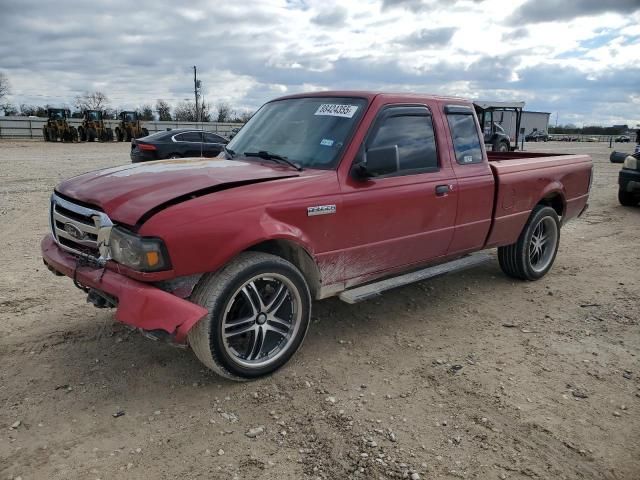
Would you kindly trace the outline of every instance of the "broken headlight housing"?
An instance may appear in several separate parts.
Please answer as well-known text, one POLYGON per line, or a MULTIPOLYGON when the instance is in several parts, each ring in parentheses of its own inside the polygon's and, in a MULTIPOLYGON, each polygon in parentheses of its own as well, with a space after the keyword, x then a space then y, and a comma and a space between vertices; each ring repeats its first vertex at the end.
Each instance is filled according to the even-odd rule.
POLYGON ((109 237, 109 247, 111 259, 118 263, 135 270, 145 272, 152 272, 170 269, 170 263, 167 251, 163 241, 161 239, 153 237, 141 237, 120 227, 113 227, 109 237))

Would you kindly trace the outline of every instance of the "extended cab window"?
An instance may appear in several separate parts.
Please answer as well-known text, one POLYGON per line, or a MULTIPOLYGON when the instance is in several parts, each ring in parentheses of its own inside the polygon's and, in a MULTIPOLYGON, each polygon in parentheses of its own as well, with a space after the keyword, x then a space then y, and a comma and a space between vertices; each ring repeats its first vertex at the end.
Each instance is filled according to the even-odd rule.
POLYGON ((452 137, 457 163, 462 164, 468 164, 481 163, 483 159, 480 141, 476 124, 473 115, 465 113, 460 113, 448 112, 447 117, 452 137))
POLYGON ((398 114, 393 113, 393 108, 385 114, 374 131, 373 136, 367 143, 367 150, 374 148, 389 147, 397 145, 399 154, 399 174, 406 174, 412 171, 437 170, 438 166, 437 153, 432 118, 427 110, 422 108, 410 108, 414 113, 403 114, 401 112, 409 109, 398 107, 398 114), (419 109, 424 111, 418 114, 419 109))

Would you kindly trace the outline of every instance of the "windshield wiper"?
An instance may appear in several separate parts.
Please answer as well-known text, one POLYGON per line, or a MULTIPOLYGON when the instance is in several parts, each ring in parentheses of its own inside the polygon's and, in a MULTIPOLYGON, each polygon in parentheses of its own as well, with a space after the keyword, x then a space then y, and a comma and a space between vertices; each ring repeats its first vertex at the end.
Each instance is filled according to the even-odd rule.
POLYGON ((223 146, 224 151, 228 156, 231 159, 233 159, 235 155, 235 151, 232 150, 227 148, 226 146, 223 146))
POLYGON ((278 162, 283 162, 294 168, 298 171, 302 171, 303 169, 301 166, 289 160, 285 157, 277 154, 262 150, 257 152, 244 152, 245 157, 258 157, 267 160, 272 160, 278 162))

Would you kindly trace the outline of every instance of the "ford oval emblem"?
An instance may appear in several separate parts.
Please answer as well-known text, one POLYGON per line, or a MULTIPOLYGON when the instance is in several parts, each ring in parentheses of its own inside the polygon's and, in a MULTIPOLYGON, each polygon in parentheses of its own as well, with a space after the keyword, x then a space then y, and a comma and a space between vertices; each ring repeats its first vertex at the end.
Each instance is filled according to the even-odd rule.
POLYGON ((64 231, 72 237, 78 240, 81 240, 85 238, 85 233, 72 223, 65 223, 64 226, 64 231))

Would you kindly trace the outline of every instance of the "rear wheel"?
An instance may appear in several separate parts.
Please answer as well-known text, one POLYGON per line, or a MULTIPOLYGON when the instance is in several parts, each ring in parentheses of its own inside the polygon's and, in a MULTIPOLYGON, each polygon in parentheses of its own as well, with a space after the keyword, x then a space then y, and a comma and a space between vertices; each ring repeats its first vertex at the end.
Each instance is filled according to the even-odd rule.
POLYGON ((618 194, 618 199, 620 204, 624 206, 634 206, 638 204, 640 200, 640 197, 636 196, 629 192, 619 189, 618 194))
POLYGON ((90 127, 87 131, 87 139, 89 142, 93 142, 95 141, 97 136, 96 131, 95 129, 91 128, 90 127))
POLYGON ((495 144, 494 143, 493 151, 504 152, 508 152, 509 150, 509 144, 504 141, 500 141, 495 144))
POLYGON ((203 364, 224 377, 236 380, 246 380, 270 374, 285 364, 300 347, 308 328, 311 309, 311 299, 307 283, 298 269, 291 263, 274 255, 257 252, 245 252, 219 271, 203 277, 194 290, 191 300, 209 310, 209 314, 193 327, 188 336, 193 351, 203 364))
POLYGON ((167 158, 172 159, 182 158, 182 156, 176 153, 174 153, 170 154, 167 158))
POLYGON ((553 208, 539 204, 533 211, 528 221, 515 244, 498 248, 498 257, 501 269, 509 276, 524 280, 536 280, 542 277, 551 269, 557 253, 560 237, 560 222, 557 214, 553 208))

